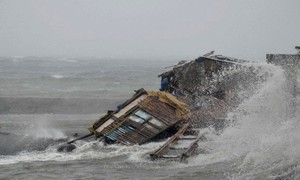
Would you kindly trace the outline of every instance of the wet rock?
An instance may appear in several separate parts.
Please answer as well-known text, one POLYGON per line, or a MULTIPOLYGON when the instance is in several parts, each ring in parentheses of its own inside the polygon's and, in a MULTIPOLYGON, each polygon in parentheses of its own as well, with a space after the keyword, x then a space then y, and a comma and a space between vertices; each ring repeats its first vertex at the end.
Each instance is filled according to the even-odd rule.
POLYGON ((76 146, 73 144, 66 144, 59 146, 57 150, 59 152, 70 152, 74 150, 75 148, 76 150, 76 146))

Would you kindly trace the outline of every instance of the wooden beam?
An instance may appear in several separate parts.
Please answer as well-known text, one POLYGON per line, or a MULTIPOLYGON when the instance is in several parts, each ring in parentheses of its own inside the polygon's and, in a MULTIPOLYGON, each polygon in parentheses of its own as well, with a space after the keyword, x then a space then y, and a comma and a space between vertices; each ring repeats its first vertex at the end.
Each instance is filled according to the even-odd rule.
POLYGON ((181 127, 182 128, 178 130, 177 133, 172 136, 169 140, 153 153, 150 154, 150 156, 152 159, 156 159, 164 156, 163 155, 163 154, 165 151, 166 150, 177 141, 184 132, 188 129, 189 125, 190 124, 186 123, 181 127))

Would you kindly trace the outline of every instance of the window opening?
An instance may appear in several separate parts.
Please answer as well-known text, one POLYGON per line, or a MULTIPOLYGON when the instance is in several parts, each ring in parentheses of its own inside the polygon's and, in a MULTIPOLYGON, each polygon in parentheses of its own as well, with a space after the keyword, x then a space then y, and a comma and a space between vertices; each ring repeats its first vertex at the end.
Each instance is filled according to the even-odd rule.
POLYGON ((134 114, 140 117, 146 121, 150 120, 152 117, 147 113, 141 110, 139 110, 134 114))

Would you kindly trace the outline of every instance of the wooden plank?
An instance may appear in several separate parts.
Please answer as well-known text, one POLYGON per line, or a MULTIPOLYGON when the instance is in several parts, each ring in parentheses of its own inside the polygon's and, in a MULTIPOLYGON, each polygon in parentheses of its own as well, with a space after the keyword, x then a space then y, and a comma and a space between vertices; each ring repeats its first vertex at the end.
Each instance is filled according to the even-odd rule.
POLYGON ((183 134, 187 129, 189 126, 189 124, 188 123, 184 124, 181 128, 181 130, 180 128, 176 134, 175 134, 163 145, 153 153, 150 154, 151 158, 154 159, 162 157, 163 153, 172 145, 178 140, 179 136, 183 134))
POLYGON ((147 95, 145 94, 141 96, 136 99, 127 105, 122 109, 118 112, 114 114, 115 117, 120 118, 122 116, 131 109, 137 106, 139 102, 140 102, 147 98, 147 95))
POLYGON ((192 143, 190 145, 185 152, 181 154, 181 156, 180 160, 183 161, 187 159, 185 158, 187 158, 193 154, 194 154, 198 146, 198 142, 202 136, 198 136, 196 140, 192 143))

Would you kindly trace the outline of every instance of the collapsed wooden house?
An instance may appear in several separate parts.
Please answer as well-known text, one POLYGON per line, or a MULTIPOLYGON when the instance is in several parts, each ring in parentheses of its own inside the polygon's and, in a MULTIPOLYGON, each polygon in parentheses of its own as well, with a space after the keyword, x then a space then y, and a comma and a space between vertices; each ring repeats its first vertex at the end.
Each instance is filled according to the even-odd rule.
POLYGON ((185 100, 192 114, 189 120, 189 124, 181 127, 181 129, 175 134, 163 145, 151 154, 152 159, 161 158, 167 158, 183 160, 192 155, 205 150, 198 146, 198 141, 205 139, 200 129, 211 126, 220 132, 226 126, 228 121, 232 121, 227 119, 227 113, 232 110, 244 99, 251 95, 251 88, 253 89, 258 84, 265 81, 265 80, 268 75, 267 73, 261 73, 259 68, 255 68, 246 62, 248 61, 227 57, 219 55, 215 55, 211 52, 194 60, 190 61, 181 62, 168 71, 159 75, 162 79, 162 83, 168 82, 167 87, 166 85, 161 89, 181 97, 185 100), (247 90, 250 94, 242 96, 238 95, 242 90, 247 90))
POLYGON ((141 145, 154 139, 162 139, 169 138, 165 144, 150 155, 152 159, 163 158, 182 159, 182 160, 196 152, 197 144, 201 137, 198 135, 198 131, 190 128, 190 121, 191 113, 188 106, 184 102, 168 92, 156 91, 146 91, 143 89, 139 89, 132 97, 122 104, 118 106, 117 110, 113 111, 110 111, 92 124, 88 128, 91 134, 95 134, 97 138, 107 144, 118 143, 125 145, 133 145, 137 144, 141 145), (180 140, 185 142, 184 147, 174 147, 180 140), (177 152, 175 154, 172 150, 177 152))
POLYGON ((139 89, 129 100, 118 106, 117 110, 109 112, 94 123, 89 128, 89 130, 106 143, 112 143, 117 142, 126 145, 142 144, 149 141, 158 136, 169 131, 171 132, 174 128, 179 127, 181 123, 187 123, 191 114, 185 103, 182 102, 170 94, 165 92, 155 91, 146 91, 143 89, 139 89))
MULTIPOLYGON (((131 98, 121 105, 114 111, 110 111, 94 123, 89 128, 90 132, 95 134, 95 136, 106 143, 118 143, 126 145, 142 144, 160 137, 170 137, 162 146, 149 155, 154 159, 161 158, 184 159, 195 153, 197 148, 197 142, 202 138, 199 134, 199 129, 205 126, 209 126, 213 122, 219 125, 223 123, 229 108, 228 102, 233 98, 232 91, 241 77, 245 70, 241 73, 231 74, 230 78, 220 78, 216 82, 215 75, 226 69, 234 67, 235 69, 242 68, 241 64, 248 61, 218 55, 214 56, 211 53, 193 60, 176 65, 171 70, 159 75, 162 79, 167 79, 168 84, 160 91, 146 91, 142 89, 138 90, 131 98)), ((252 75, 257 75, 253 72, 252 75)))
MULTIPOLYGON (((213 125, 221 129, 225 126, 225 121, 228 110, 239 102, 236 94, 241 87, 246 88, 258 81, 263 81, 263 76, 257 79, 257 72, 251 67, 241 65, 248 61, 223 56, 219 55, 215 55, 211 52, 194 60, 182 62, 172 67, 172 69, 160 75, 162 84, 160 91, 146 91, 143 89, 138 90, 132 97, 122 104, 118 106, 116 110, 109 111, 88 127, 91 134, 82 138, 94 135, 99 140, 107 144, 114 143, 119 143, 125 145, 143 144, 155 139, 168 138, 164 144, 150 154, 152 159, 163 158, 183 160, 192 155, 197 153, 198 145, 198 141, 203 138, 200 134, 200 128, 213 125), (230 71, 231 73, 223 74, 224 71, 230 71)), ((74 140, 67 143, 71 144, 74 140)))

